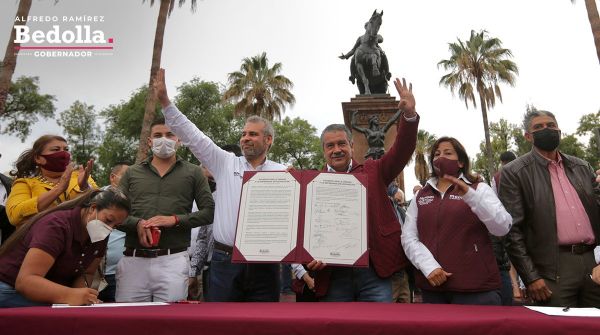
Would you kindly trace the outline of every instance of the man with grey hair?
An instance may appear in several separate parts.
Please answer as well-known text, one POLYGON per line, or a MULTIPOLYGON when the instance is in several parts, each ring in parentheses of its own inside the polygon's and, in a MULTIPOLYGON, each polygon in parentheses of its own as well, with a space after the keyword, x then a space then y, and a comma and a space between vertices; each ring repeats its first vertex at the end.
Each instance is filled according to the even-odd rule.
POLYGON ((253 301, 279 301, 279 264, 231 264, 232 247, 234 243, 238 209, 244 171, 266 171, 285 170, 286 166, 266 159, 267 153, 273 142, 274 136, 274 129, 269 121, 258 116, 252 116, 247 119, 240 138, 240 146, 244 155, 239 157, 220 148, 170 102, 165 85, 164 69, 160 69, 154 82, 153 89, 163 108, 166 123, 199 160, 213 175, 217 188, 213 195, 216 205, 213 226, 214 246, 209 280, 208 301, 230 302, 253 301))
POLYGON ((396 138, 391 148, 378 160, 366 160, 362 165, 353 160, 353 144, 350 131, 345 125, 335 124, 326 127, 321 136, 324 154, 327 164, 324 170, 330 172, 355 174, 356 173, 366 174, 368 178, 367 190, 368 206, 367 220, 369 241, 368 241, 370 264, 369 268, 357 268, 325 266, 321 261, 315 260, 307 265, 309 270, 316 271, 315 292, 319 300, 340 302, 355 301, 392 302, 391 276, 408 264, 400 242, 401 227, 392 205, 387 196, 387 187, 404 168, 414 151, 418 126, 418 117, 415 107, 415 101, 412 91, 412 84, 408 87, 405 80, 395 79, 395 86, 400 96, 399 111, 403 113, 398 120, 396 138))
POLYGON ((532 110, 525 115, 523 124, 526 140, 533 143, 532 151, 503 166, 499 183, 499 197, 514 221, 506 240, 507 251, 513 264, 526 285, 529 297, 540 304, 555 306, 584 307, 600 307, 600 286, 594 283, 590 275, 600 259, 594 257, 594 249, 600 241, 600 188, 595 179, 596 175, 588 163, 578 158, 561 153, 558 149, 561 133, 555 116, 548 111, 532 110))

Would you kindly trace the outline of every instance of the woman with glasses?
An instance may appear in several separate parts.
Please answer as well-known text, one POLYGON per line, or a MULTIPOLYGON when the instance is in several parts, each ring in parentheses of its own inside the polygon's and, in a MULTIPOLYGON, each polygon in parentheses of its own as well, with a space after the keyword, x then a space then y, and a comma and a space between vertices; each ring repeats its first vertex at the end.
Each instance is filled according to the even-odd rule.
POLYGON ((38 214, 26 221, 0 249, 0 307, 18 307, 55 304, 84 305, 98 303, 98 291, 90 286, 95 272, 105 252, 109 235, 112 229, 122 223, 126 218, 130 210, 130 202, 122 192, 114 187, 106 190, 88 190, 79 197, 38 214))

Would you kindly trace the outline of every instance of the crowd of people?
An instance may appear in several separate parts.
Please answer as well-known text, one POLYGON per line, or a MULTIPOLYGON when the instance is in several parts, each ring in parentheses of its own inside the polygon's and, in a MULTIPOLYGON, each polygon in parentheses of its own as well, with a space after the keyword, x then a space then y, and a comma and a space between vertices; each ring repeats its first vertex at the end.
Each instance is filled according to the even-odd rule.
MULTIPOLYGON (((71 160, 66 139, 52 135, 42 136, 16 160, 10 177, 0 176, 2 243, 0 247, 0 308, 56 304, 84 305, 102 302, 141 302, 201 299, 210 302, 280 301, 280 263, 232 263, 232 255, 243 175, 247 171, 284 171, 288 168, 266 157, 276 137, 271 122, 255 115, 247 118, 237 147, 220 148, 170 102, 165 83, 165 72, 161 68, 152 87, 165 117, 154 122, 147 142, 153 154, 137 165, 118 164, 111 169, 110 185, 99 189, 91 175, 93 160, 77 167, 71 160), (182 143, 200 160, 200 167, 181 159, 176 153, 182 143)), ((453 137, 441 137, 432 145, 429 156, 430 180, 413 189, 413 199, 406 204, 404 192, 393 183, 397 175, 405 168, 415 149, 419 119, 411 83, 397 79, 393 82, 400 97, 394 142, 380 159, 353 160, 354 149, 351 130, 343 124, 331 124, 322 131, 321 140, 325 162, 323 172, 367 175, 369 264, 367 268, 331 266, 318 259, 284 268, 299 301, 372 302, 413 302, 416 290, 424 303, 451 304, 512 305, 514 297, 543 306, 600 307, 600 189, 596 174, 587 162, 558 151, 561 135, 555 115, 545 111, 528 111, 523 126, 526 140, 533 144, 531 152, 518 158, 510 153, 502 154, 503 166, 488 184, 470 170, 470 160, 462 144, 453 137)))

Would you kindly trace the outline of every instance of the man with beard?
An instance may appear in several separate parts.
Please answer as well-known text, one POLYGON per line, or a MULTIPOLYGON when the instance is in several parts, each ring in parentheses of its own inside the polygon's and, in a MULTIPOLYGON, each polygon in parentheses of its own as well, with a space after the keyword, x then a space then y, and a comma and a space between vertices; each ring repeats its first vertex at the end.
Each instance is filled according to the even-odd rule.
POLYGON ((231 264, 232 247, 234 243, 239 203, 244 171, 265 171, 286 170, 285 166, 266 159, 267 153, 274 140, 274 130, 270 122, 259 116, 248 117, 241 135, 240 146, 244 155, 239 157, 220 148, 190 121, 170 102, 165 85, 164 69, 160 69, 153 86, 156 95, 162 106, 167 124, 207 169, 211 171, 217 185, 216 191, 213 195, 216 203, 216 208, 213 226, 214 247, 209 278, 208 301, 221 302, 266 301, 274 302, 279 300, 279 264, 231 264))
POLYGON ((561 153, 558 149, 561 133, 554 115, 546 111, 534 110, 526 113, 523 124, 526 140, 533 143, 532 151, 503 166, 499 188, 499 196, 504 205, 513 218, 513 226, 507 237, 507 251, 513 264, 527 287, 528 296, 540 304, 552 306, 587 307, 600 307, 600 287, 593 282, 590 275, 598 261, 594 256, 594 248, 600 241, 600 222, 599 211, 600 191, 596 176, 589 163, 575 157, 561 153))

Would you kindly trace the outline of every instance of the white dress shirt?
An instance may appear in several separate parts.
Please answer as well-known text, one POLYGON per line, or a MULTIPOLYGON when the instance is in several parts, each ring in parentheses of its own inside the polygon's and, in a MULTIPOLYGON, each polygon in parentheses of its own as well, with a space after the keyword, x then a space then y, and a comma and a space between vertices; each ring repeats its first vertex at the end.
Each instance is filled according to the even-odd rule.
POLYGON ((198 159, 212 174, 217 185, 217 191, 213 193, 215 204, 215 211, 213 227, 214 240, 230 246, 234 245, 238 211, 244 171, 276 171, 287 170, 284 165, 268 160, 255 169, 243 156, 239 157, 220 148, 172 104, 163 110, 166 124, 179 138, 183 145, 187 146, 198 159))

